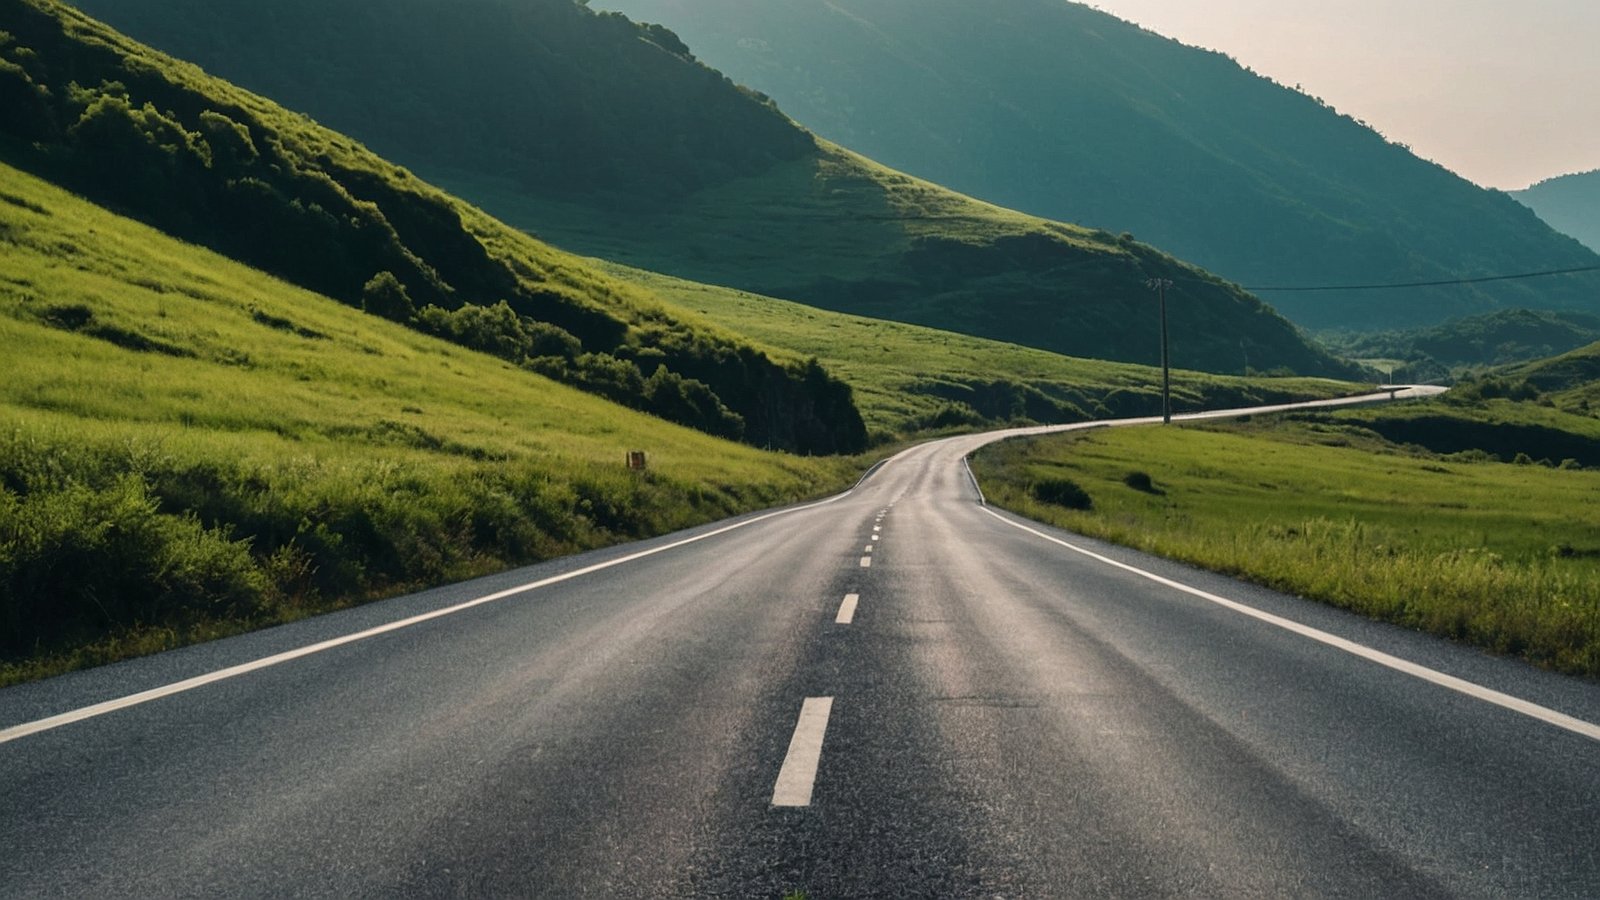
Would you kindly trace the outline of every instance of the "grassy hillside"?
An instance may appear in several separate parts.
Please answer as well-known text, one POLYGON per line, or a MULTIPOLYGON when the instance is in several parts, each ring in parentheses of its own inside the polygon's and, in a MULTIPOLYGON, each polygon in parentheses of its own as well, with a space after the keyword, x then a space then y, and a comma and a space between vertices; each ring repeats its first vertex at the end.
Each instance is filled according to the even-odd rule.
POLYGON ((1600 676, 1600 472, 1474 461, 1472 455, 1448 459, 1385 441, 1357 424, 1315 419, 1196 427, 1103 430, 1070 437, 1000 444, 979 453, 974 466, 991 501, 1035 518, 1245 578, 1374 617, 1515 655, 1567 672, 1600 676))
POLYGON ((761 445, 819 454, 861 449, 865 430, 844 386, 801 358, 772 359, 716 330, 675 321, 648 294, 634 290, 438 191, 339 134, 142 46, 52 0, 0 0, 0 94, 7 113, 0 121, 0 159, 63 184, 141 220, 373 313, 502 357, 608 398, 713 433, 761 445))
POLYGON ((1553 227, 1577 239, 1593 250, 1600 252, 1600 170, 1564 176, 1546 180, 1522 191, 1512 192, 1512 196, 1527 206, 1553 227))
MULTIPOLYGON (((816 359, 848 383, 875 440, 890 441, 962 426, 997 427, 1024 421, 1059 423, 1093 418, 1160 414, 1160 368, 1061 356, 1027 347, 907 324, 843 314, 767 297, 595 261, 618 279, 639 282, 676 309, 680 317, 700 316, 761 345, 781 347, 816 359)), ((1180 370, 1173 372, 1174 407, 1179 411, 1222 408, 1344 395, 1363 389, 1347 382, 1318 379, 1221 376, 1180 370)))
MULTIPOLYGON (((1004 4, 951 0, 596 0, 600 5, 676 29, 704 60, 775 99, 785 111, 821 134, 894 167, 999 204, 1137 237, 1246 286, 1337 285, 1422 281, 1600 265, 1600 255, 1557 233, 1501 192, 1482 190, 1303 93, 1272 83, 1220 54, 1184 46, 1083 5, 1056 0, 1010 0, 1004 4)), ((1600 272, 1581 276, 1394 293, 1263 293, 1278 309, 1309 328, 1413 327, 1506 307, 1600 310, 1600 272)))
POLYGON ((8 363, 0 387, 0 682, 286 620, 358 600, 651 534, 834 490, 855 476, 849 461, 764 453, 628 410, 512 365, 362 313, 100 209, 8 166, 0 165, 0 349, 8 363), (631 448, 649 452, 649 470, 633 475, 622 464, 631 448))
POLYGON ((1490 377, 1463 383, 1445 397, 1422 404, 1347 412, 1329 420, 1362 427, 1395 443, 1447 455, 1461 454, 1464 459, 1589 468, 1600 467, 1600 419, 1558 409, 1550 399, 1523 383, 1490 377))
POLYGON ((1516 309, 1453 320, 1437 326, 1405 331, 1322 333, 1322 341, 1352 359, 1388 359, 1401 366, 1395 377, 1414 380, 1445 376, 1450 370, 1501 366, 1544 359, 1582 347, 1600 339, 1600 313, 1557 312, 1516 309))
POLYGON ((86 0, 80 5, 139 37, 351 133, 386 154, 516 225, 579 252, 843 311, 940 327, 1072 354, 1149 364, 1158 354, 1147 323, 1155 306, 1145 280, 1171 277, 1180 366, 1217 372, 1288 369, 1307 374, 1354 375, 1251 296, 1131 239, 1018 215, 895 173, 813 137, 785 120, 766 102, 698 63, 672 33, 589 11, 568 1, 403 0, 380 7, 354 0, 289 0, 264 6, 239 0, 86 0))
MULTIPOLYGON (((1509 368, 1488 377, 1486 382, 1513 386, 1520 384, 1540 393, 1553 405, 1568 412, 1600 419, 1600 342, 1555 357, 1509 368)), ((1595 437, 1600 441, 1600 432, 1595 437)))

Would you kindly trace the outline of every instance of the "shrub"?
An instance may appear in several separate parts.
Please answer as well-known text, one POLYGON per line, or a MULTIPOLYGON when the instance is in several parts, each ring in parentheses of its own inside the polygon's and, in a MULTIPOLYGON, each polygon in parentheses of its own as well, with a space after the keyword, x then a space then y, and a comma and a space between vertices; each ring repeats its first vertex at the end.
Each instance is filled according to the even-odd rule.
POLYGON ((1134 490, 1150 494, 1159 494, 1163 493, 1160 489, 1156 488, 1150 475, 1142 471, 1133 471, 1124 476, 1123 483, 1134 490))
POLYGON ((362 307, 366 312, 399 322, 406 322, 413 318, 416 312, 413 302, 404 286, 392 272, 384 271, 378 273, 365 284, 362 293, 362 307))
POLYGON ((129 474, 100 489, 77 483, 19 495, 0 488, 0 623, 0 656, 22 655, 35 645, 50 646, 139 624, 191 622, 218 616, 249 616, 266 597, 267 582, 251 557, 247 542, 232 540, 226 528, 206 528, 193 516, 160 514, 142 479, 129 474))
POLYGON ((1035 498, 1042 502, 1066 508, 1086 511, 1093 508, 1093 501, 1087 492, 1075 482, 1063 477, 1051 477, 1036 481, 1029 490, 1035 498))

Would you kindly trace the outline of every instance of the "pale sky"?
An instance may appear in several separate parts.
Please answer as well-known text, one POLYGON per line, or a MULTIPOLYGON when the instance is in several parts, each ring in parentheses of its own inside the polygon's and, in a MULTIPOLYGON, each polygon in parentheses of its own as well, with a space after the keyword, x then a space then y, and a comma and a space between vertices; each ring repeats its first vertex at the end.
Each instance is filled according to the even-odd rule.
POLYGON ((1320 98, 1428 158, 1483 186, 1514 190, 1555 175, 1600 169, 1600 0, 1085 0, 1091 5, 1182 42, 1224 52, 1259 73, 1320 98))

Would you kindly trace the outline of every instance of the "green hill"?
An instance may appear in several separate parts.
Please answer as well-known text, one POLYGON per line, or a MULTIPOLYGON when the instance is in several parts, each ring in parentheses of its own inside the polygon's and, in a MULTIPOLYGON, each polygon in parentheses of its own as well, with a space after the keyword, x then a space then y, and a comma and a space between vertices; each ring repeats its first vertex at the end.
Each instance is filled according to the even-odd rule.
POLYGON ((1600 340, 1600 314, 1522 310, 1505 310, 1452 321, 1436 326, 1408 331, 1324 334, 1322 339, 1348 357, 1359 359, 1387 359, 1409 363, 1407 378, 1419 378, 1417 364, 1427 364, 1431 371, 1508 365, 1548 358, 1600 340))
POLYGON ((278 275, 310 290, 481 350, 627 405, 712 433, 758 445, 812 453, 854 452, 865 445, 865 429, 845 386, 813 364, 794 357, 773 358, 702 322, 693 327, 672 317, 655 299, 454 200, 347 139, 251 94, 133 42, 53 0, 0 0, 0 102, 0 160, 37 173, 166 231, 278 275))
POLYGON ((0 683, 295 618, 355 601, 666 531, 840 488, 856 475, 851 461, 762 452, 635 412, 496 359, 391 323, 163 235, 0 163, 0 353, 6 361, 0 392, 0 683), (627 472, 622 455, 633 448, 648 451, 648 471, 627 472))
POLYGON ((1600 170, 1563 176, 1546 180, 1521 191, 1512 192, 1512 196, 1533 210, 1542 219, 1553 227, 1577 239, 1593 250, 1600 252, 1600 170))
POLYGON ((567 0, 360 3, 355 0, 296 0, 267 4, 230 0, 121 0, 80 4, 139 37, 343 130, 511 223, 582 253, 833 309, 956 330, 1070 354, 1146 363, 1157 358, 1149 277, 1172 278, 1176 362, 1204 371, 1291 370, 1307 374, 1354 375, 1251 295, 1128 238, 1018 215, 904 176, 810 136, 764 100, 697 62, 671 32, 592 12, 567 0))
MULTIPOLYGON (((1541 393, 1548 395, 1551 402, 1562 409, 1600 419, 1600 343, 1594 343, 1550 359, 1542 360, 1511 368, 1501 374, 1505 379, 1522 381, 1541 393)), ((1600 464, 1600 451, 1596 451, 1597 464, 1600 464)), ((1600 428, 1595 437, 1600 442, 1600 428)))
MULTIPOLYGON (((1478 188, 1309 96, 1262 78, 1224 55, 1185 46, 1080 4, 1054 0, 1013 0, 1003 4, 945 0, 596 0, 600 5, 676 29, 702 58, 740 82, 770 94, 787 112, 824 136, 894 167, 1008 207, 1119 232, 1125 231, 1245 286, 1315 286, 1430 281, 1600 265, 1600 256, 1555 232, 1504 194, 1478 188)), ((1397 292, 1295 294, 1261 292, 1277 309, 1309 328, 1388 328, 1421 326, 1501 308, 1600 310, 1600 271, 1589 275, 1397 292)), ((125 0, 98 0, 97 6, 123 5, 125 0)))
POLYGON ((1324 417, 1359 424, 1393 442, 1422 447, 1435 453, 1462 454, 1468 460, 1488 460, 1567 467, 1600 468, 1600 342, 1552 358, 1487 370, 1457 383, 1449 392, 1426 402, 1331 413, 1324 417))

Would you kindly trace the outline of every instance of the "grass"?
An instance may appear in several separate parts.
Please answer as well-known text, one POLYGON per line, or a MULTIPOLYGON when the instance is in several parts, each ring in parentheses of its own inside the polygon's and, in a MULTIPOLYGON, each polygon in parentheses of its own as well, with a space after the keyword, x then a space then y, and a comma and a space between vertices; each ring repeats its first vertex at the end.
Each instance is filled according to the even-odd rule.
POLYGON ((1116 430, 1004 443, 982 451, 973 463, 991 501, 1029 517, 1253 581, 1410 628, 1416 628, 1574 674, 1600 676, 1600 472, 1485 462, 1462 462, 1397 447, 1358 425, 1336 421, 1263 421, 1240 424, 1116 430), (1039 499, 1039 486, 1073 482, 1090 499, 1090 509, 1071 509, 1039 499))
MULTIPOLYGON (((955 427, 1000 426, 1021 418, 1061 422, 1116 415, 1142 415, 1159 413, 1160 370, 1152 367, 1065 356, 1029 347, 905 323, 834 312, 783 300, 649 272, 594 259, 592 264, 619 280, 639 285, 671 307, 674 318, 693 324, 698 318, 782 355, 813 357, 852 387, 857 405, 879 444, 955 427)), ((1330 397, 1358 392, 1362 386, 1329 379, 1219 376, 1179 369, 1173 373, 1174 405, 1180 411, 1330 397)))
POLYGON ((0 339, 8 369, 0 385, 0 685, 297 617, 355 602, 816 495, 847 484, 859 466, 851 459, 794 457, 730 443, 619 407, 511 365, 388 323, 123 219, 12 168, 0 166, 0 339), (624 470, 623 454, 646 449, 651 467, 641 476, 624 470))

